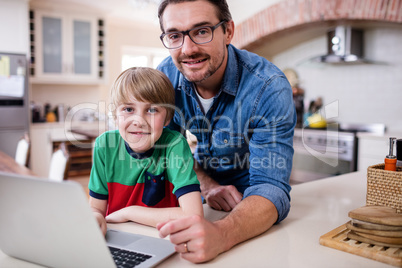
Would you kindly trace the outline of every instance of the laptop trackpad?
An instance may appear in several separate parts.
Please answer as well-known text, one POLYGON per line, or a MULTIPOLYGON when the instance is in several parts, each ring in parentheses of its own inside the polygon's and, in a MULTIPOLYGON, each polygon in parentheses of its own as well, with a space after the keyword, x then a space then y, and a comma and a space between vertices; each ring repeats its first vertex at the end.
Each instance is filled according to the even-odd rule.
POLYGON ((113 230, 109 229, 106 234, 106 240, 108 244, 125 247, 126 246, 135 242, 143 238, 144 237, 140 236, 134 234, 130 234, 125 232, 121 232, 116 230, 113 230))

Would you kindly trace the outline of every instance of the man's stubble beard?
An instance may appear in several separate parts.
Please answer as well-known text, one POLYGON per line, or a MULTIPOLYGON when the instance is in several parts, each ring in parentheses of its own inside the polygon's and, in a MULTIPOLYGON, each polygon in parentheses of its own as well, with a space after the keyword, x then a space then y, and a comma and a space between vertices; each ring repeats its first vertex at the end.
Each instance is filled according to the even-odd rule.
MULTIPOLYGON (((178 69, 185 77, 189 82, 196 83, 200 83, 204 81, 210 77, 214 74, 215 74, 217 70, 221 67, 225 59, 225 53, 222 54, 221 60, 218 66, 215 68, 211 65, 208 66, 208 69, 204 76, 200 79, 192 79, 188 76, 184 70, 184 69, 181 64, 178 64, 178 69)), ((208 57, 208 61, 210 58, 211 57, 208 57)), ((195 56, 197 56, 196 54, 195 56)))

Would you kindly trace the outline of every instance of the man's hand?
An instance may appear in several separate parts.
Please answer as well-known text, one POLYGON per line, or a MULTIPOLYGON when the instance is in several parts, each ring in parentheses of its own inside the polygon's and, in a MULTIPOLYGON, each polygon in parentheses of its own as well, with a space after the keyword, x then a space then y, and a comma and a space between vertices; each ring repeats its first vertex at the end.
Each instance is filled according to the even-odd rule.
POLYGON ((159 222, 156 226, 159 231, 159 235, 163 238, 170 235, 170 240, 175 246, 175 250, 180 253, 183 258, 192 262, 197 263, 205 262, 213 259, 221 253, 230 249, 235 245, 258 235, 269 229, 276 221, 278 216, 276 208, 272 202, 260 196, 249 196, 241 201, 227 216, 222 219, 215 222, 210 222, 199 216, 190 216, 160 223, 159 222))
POLYGON ((223 186, 218 184, 208 189, 204 189, 202 193, 208 205, 217 210, 231 211, 242 199, 242 195, 233 185, 223 186))
POLYGON ((227 240, 224 238, 224 234, 223 232, 216 223, 212 223, 199 216, 189 216, 174 220, 160 223, 156 226, 159 231, 160 237, 164 238, 170 235, 170 241, 175 245, 175 249, 181 256, 183 258, 194 263, 199 263, 208 261, 214 258, 219 254, 227 250, 225 244, 227 240))

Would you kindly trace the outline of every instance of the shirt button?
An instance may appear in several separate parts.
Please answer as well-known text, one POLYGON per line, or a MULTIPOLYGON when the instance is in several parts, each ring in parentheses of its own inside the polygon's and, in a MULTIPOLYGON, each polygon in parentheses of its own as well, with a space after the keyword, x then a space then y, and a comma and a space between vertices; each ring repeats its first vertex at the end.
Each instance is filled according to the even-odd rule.
POLYGON ((228 142, 228 140, 226 139, 224 139, 224 143, 227 144, 228 142))

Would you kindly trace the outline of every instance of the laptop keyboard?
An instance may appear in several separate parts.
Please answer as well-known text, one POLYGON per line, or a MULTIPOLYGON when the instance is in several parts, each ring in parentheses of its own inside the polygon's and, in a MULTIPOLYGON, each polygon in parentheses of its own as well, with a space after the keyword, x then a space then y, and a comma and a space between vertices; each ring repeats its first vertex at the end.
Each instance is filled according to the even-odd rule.
POLYGON ((147 260, 152 257, 152 256, 141 253, 134 252, 122 249, 111 247, 109 245, 109 249, 113 257, 115 263, 118 268, 133 267, 140 265, 143 262, 147 260))

